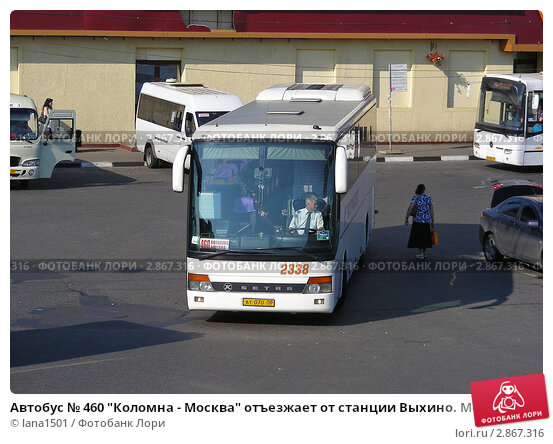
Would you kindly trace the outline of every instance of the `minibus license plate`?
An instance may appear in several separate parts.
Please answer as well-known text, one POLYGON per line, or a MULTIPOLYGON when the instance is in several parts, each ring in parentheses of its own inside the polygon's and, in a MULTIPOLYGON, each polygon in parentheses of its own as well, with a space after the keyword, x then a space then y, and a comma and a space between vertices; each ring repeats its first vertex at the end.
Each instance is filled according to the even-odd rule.
POLYGON ((486 159, 490 161, 494 161, 496 160, 495 157, 487 156, 486 155, 486 159))
POLYGON ((247 306, 266 307, 274 307, 275 305, 275 300, 273 299, 261 299, 243 298, 243 306, 247 306))

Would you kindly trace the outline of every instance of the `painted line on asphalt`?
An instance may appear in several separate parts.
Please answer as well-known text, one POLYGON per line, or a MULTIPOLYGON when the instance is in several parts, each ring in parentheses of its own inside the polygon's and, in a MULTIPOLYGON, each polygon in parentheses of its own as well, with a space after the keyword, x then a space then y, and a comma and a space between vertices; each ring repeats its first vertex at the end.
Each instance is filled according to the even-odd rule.
POLYGON ((10 371, 10 374, 24 373, 29 372, 45 370, 67 367, 92 364, 101 363, 110 361, 125 360, 129 358, 125 357, 122 357, 120 358, 114 358, 97 360, 82 362, 66 364, 54 365, 52 366, 36 367, 28 369, 18 370, 14 370, 10 371))

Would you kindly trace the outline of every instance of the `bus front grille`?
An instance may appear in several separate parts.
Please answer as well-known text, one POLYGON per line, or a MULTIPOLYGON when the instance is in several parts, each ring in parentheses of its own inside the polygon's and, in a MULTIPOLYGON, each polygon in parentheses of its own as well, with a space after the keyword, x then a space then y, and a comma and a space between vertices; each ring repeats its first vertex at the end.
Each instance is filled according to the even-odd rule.
POLYGON ((11 167, 18 166, 20 162, 20 157, 12 156, 10 156, 10 165, 11 167))

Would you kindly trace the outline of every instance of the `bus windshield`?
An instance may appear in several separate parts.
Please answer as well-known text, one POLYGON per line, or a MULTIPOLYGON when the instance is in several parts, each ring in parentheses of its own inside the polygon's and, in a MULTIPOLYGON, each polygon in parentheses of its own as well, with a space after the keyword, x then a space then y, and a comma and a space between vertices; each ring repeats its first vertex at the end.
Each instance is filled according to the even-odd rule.
POLYGON ((230 253, 289 251, 292 255, 300 253, 330 253, 336 234, 333 221, 334 209, 334 179, 333 144, 327 143, 217 142, 200 142, 194 144, 190 173, 190 202, 188 251, 230 253))
POLYGON ((36 140, 38 137, 38 122, 37 113, 34 109, 20 108, 10 108, 10 140, 36 140))
POLYGON ((509 80, 497 78, 488 78, 484 77, 482 81, 479 105, 475 128, 511 135, 522 135, 524 130, 524 108, 525 84, 509 80))

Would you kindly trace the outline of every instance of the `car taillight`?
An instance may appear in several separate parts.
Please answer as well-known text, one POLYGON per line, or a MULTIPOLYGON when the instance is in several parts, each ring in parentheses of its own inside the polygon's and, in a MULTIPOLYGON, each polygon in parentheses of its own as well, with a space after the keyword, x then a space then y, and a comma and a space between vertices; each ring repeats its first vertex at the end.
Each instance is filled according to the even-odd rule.
POLYGON ((495 190, 504 186, 504 184, 502 183, 498 183, 500 184, 494 184, 492 188, 494 190, 495 190))

